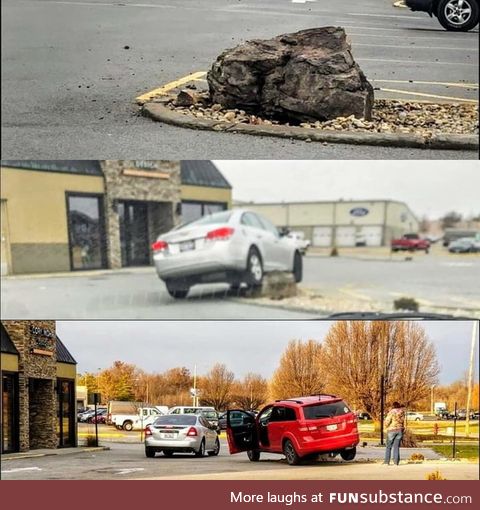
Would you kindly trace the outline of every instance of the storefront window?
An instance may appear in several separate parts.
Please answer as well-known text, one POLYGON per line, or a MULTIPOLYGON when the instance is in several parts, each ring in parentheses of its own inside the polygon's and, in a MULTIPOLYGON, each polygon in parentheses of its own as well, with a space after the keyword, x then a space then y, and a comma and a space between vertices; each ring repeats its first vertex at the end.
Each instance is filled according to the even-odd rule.
POLYGON ((122 261, 122 266, 135 266, 148 265, 150 261, 149 248, 148 217, 148 212, 147 203, 143 202, 124 201, 120 201, 118 205, 118 209, 120 232, 120 237, 122 261))
POLYGON ((1 422, 1 430, 2 442, 1 449, 2 453, 17 451, 17 432, 18 428, 17 419, 17 404, 16 375, 12 374, 2 374, 2 399, 1 422))
POLYGON ((57 383, 57 415, 58 419, 57 424, 57 431, 59 443, 59 447, 75 446, 75 422, 74 389, 74 385, 73 381, 59 379, 57 383))
POLYGON ((226 210, 227 208, 226 204, 222 203, 188 202, 182 202, 182 223, 189 223, 198 219, 205 215, 210 214, 221 211, 226 210))
POLYGON ((70 250, 70 254, 72 269, 99 269, 105 267, 105 247, 104 224, 102 201, 102 197, 94 195, 84 195, 68 194, 68 217, 70 250))

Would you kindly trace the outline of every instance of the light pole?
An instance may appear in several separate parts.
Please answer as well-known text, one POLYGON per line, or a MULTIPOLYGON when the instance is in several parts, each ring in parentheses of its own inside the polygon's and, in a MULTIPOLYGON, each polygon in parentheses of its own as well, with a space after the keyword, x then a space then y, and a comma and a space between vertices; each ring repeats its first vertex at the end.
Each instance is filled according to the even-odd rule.
POLYGON ((431 387, 431 413, 432 415, 435 414, 434 397, 434 390, 436 386, 434 383, 431 387))
POLYGON ((474 373, 475 350, 476 346, 477 332, 478 321, 474 321, 473 323, 471 345, 470 358, 468 378, 468 390, 467 395, 466 416, 465 433, 466 437, 469 437, 470 427, 470 412, 472 396, 472 389, 474 373))

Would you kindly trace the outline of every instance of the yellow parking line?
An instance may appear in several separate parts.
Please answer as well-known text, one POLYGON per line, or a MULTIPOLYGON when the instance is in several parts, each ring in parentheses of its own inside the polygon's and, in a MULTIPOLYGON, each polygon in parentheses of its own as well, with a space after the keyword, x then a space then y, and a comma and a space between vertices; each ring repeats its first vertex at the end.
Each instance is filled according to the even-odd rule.
POLYGON ((393 80, 375 79, 371 79, 370 81, 382 83, 394 83, 415 84, 438 85, 463 88, 471 88, 478 89, 479 84, 469 83, 459 83, 443 82, 427 81, 405 80, 393 80))
POLYGON ((467 99, 455 97, 438 95, 432 94, 423 93, 394 89, 384 88, 380 88, 381 91, 387 92, 391 92, 401 94, 419 96, 440 99, 451 100, 457 102, 478 103, 478 100, 471 99, 467 99))
POLYGON ((198 80, 204 77, 207 73, 202 71, 193 73, 174 81, 168 83, 158 88, 152 90, 141 95, 136 98, 136 102, 139 104, 143 104, 154 97, 161 95, 164 95, 171 90, 176 88, 189 82, 198 80))

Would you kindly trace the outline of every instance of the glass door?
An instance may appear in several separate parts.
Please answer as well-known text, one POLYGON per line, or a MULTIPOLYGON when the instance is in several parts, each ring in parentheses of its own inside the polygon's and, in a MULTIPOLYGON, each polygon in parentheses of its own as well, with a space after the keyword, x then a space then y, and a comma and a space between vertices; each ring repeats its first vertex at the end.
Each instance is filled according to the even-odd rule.
POLYGON ((118 206, 122 260, 122 266, 137 266, 148 265, 150 262, 149 243, 148 220, 148 204, 144 202, 121 201, 118 206))
POLYGON ((104 227, 103 198, 101 195, 79 194, 75 194, 67 193, 67 206, 69 237, 70 257, 72 270, 102 269, 106 267, 105 238, 104 227))

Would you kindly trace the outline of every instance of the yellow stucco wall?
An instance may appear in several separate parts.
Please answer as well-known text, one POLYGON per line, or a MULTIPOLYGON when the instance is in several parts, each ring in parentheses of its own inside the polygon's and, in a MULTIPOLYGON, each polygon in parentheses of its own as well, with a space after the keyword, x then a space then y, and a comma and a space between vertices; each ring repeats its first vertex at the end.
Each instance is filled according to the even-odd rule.
POLYGON ((1 370, 3 371, 7 371, 18 372, 18 356, 14 354, 5 353, 1 353, 0 356, 0 362, 1 370))
POLYGON ((199 186, 185 185, 181 185, 181 199, 184 200, 207 201, 212 202, 223 202, 228 204, 228 208, 231 208, 232 202, 232 190, 230 189, 199 186))
POLYGON ((76 379, 76 365, 58 362, 56 366, 57 370, 57 377, 62 378, 72 379, 76 379))
POLYGON ((9 243, 67 243, 68 241, 65 192, 104 193, 104 182, 101 176, 77 175, 57 172, 33 171, 2 167, 0 172, 1 180, 1 198, 7 200, 6 207, 8 212, 9 230, 9 243))

